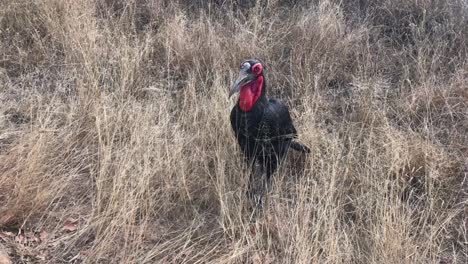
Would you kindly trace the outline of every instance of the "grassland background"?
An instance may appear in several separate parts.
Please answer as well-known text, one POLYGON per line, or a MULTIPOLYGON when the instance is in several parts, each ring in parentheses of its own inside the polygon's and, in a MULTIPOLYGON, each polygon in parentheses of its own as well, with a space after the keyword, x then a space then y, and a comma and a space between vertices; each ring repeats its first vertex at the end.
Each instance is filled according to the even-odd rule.
POLYGON ((466 263, 468 259, 468 2, 459 0, 262 1, 64 0, 0 0, 0 232, 0 252, 15 263, 427 263, 466 263), (227 98, 228 90, 237 74, 240 61, 252 57, 260 58, 265 62, 268 94, 285 102, 290 108, 301 140, 313 150, 305 160, 292 154, 278 173, 262 214, 250 218, 245 195, 247 173, 227 117, 235 101, 227 98), (17 239, 27 233, 32 237, 47 233, 39 239, 17 239))

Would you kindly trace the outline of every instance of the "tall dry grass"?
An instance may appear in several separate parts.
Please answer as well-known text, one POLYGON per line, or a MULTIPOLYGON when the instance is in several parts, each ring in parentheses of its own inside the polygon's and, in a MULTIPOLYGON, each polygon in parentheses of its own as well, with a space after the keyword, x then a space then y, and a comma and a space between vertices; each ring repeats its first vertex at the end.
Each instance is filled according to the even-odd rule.
POLYGON ((468 259, 468 98, 467 76, 468 6, 465 1, 412 1, 392 0, 347 2, 330 0, 304 1, 211 1, 3 0, 0 12, 0 221, 2 248, 13 262, 83 263, 465 263, 468 259), (263 211, 252 218, 245 195, 247 173, 227 117, 234 102, 227 99, 227 92, 242 59, 260 57, 266 64, 268 93, 289 105, 302 141, 312 148, 312 154, 303 161, 293 153, 275 176, 275 182, 263 211), (47 234, 42 240, 28 243, 8 236, 9 232, 16 232, 16 238, 28 232, 47 234))

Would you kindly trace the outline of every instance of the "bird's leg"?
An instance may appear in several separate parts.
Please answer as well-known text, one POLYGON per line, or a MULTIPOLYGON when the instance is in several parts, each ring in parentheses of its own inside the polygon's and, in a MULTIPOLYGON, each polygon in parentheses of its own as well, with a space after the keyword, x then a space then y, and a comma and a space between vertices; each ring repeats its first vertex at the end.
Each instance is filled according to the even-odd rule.
POLYGON ((255 162, 251 162, 250 167, 249 177, 247 189, 247 197, 251 198, 252 194, 252 190, 254 182, 255 172, 255 162))
POLYGON ((274 155, 268 159, 266 169, 266 176, 264 184, 265 191, 266 190, 267 192, 271 184, 272 179, 272 175, 275 171, 277 167, 278 163, 278 161, 276 155, 274 155))
POLYGON ((251 200, 255 202, 255 206, 258 208, 262 208, 263 204, 265 201, 265 197, 270 187, 271 183, 271 177, 275 170, 277 166, 277 162, 276 158, 266 157, 268 156, 263 156, 263 158, 259 160, 260 162, 260 175, 256 175, 259 177, 252 178, 251 185, 255 189, 251 196, 251 200))
POLYGON ((264 177, 265 167, 263 161, 259 160, 259 164, 255 163, 252 165, 252 169, 250 174, 247 195, 252 205, 253 209, 261 209, 263 200, 264 190, 264 177))
POLYGON ((255 200, 257 189, 256 178, 257 180, 256 173, 256 161, 255 159, 249 162, 250 170, 248 183, 247 190, 247 196, 251 202, 252 201, 255 200))

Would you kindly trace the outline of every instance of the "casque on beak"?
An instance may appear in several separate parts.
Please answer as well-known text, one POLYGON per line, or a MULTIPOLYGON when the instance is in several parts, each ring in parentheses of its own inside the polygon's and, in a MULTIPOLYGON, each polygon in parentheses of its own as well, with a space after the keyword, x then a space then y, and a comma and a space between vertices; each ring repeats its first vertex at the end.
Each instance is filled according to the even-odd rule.
POLYGON ((230 92, 229 93, 229 98, 234 94, 240 91, 241 87, 251 82, 255 79, 255 75, 247 72, 246 70, 241 70, 239 74, 239 76, 231 88, 230 92))

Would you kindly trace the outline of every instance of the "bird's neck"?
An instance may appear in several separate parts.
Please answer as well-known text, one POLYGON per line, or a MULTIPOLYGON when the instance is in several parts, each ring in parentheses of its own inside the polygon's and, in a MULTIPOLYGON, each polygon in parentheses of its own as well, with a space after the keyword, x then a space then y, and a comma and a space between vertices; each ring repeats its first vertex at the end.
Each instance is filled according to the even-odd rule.
POLYGON ((242 111, 247 112, 251 111, 257 102, 264 97, 265 97, 265 87, 264 78, 263 76, 259 76, 256 80, 242 87, 240 91, 239 102, 239 106, 242 111))

